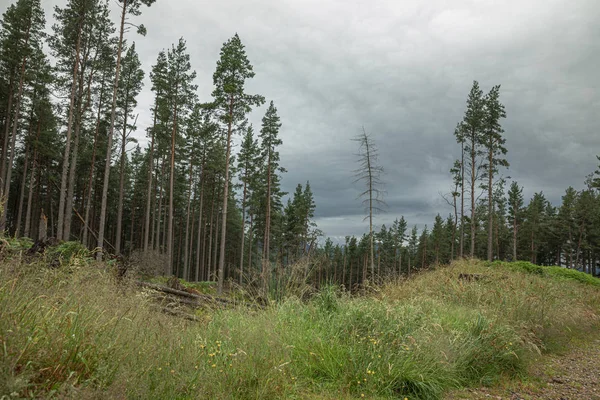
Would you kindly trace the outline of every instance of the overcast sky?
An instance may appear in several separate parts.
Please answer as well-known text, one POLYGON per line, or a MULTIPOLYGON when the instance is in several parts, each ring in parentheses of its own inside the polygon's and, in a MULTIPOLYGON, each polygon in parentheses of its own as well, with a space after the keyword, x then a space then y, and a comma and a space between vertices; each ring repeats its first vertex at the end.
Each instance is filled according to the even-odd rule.
MULTIPOLYGON (((383 167, 388 212, 376 218, 378 224, 388 224, 403 214, 410 225, 430 225, 438 212, 446 217, 451 211, 438 193, 450 191, 451 180, 448 170, 461 152, 452 135, 457 122, 462 119, 467 94, 475 79, 486 93, 494 84, 502 84, 501 99, 506 108, 505 128, 510 169, 504 172, 524 186, 527 201, 535 191, 543 190, 549 200, 557 204, 567 185, 582 189, 584 177, 597 167, 596 155, 600 152, 600 3, 596 0, 423 0, 159 0, 131 22, 142 23, 149 29, 146 38, 131 32, 127 40, 134 40, 147 74, 159 51, 185 37, 196 74, 200 100, 210 101, 212 77, 222 44, 237 31, 257 75, 247 86, 248 93, 259 93, 274 101, 282 121, 281 164, 290 171, 283 178, 283 189, 292 193, 297 184, 310 181, 315 197, 317 224, 329 236, 360 235, 368 229, 358 195, 362 187, 352 183, 358 145, 350 140, 365 127, 380 148, 380 163, 383 167)), ((138 132, 143 132, 151 123, 152 96, 148 77, 139 101, 138 132)), ((42 0, 50 24, 53 5, 64 6, 66 0, 42 0)), ((258 129, 265 107, 253 112, 251 120, 258 129)))

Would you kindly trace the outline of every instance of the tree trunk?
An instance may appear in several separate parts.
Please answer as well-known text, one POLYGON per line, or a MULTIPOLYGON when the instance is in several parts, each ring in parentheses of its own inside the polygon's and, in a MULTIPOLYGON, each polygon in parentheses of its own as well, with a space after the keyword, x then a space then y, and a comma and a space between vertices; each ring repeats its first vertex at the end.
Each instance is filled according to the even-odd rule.
MULTIPOLYGON (((1 194, 4 198, 8 202, 9 196, 12 171, 16 146, 16 139, 19 122, 20 108, 23 92, 25 73, 27 62, 27 54, 23 58, 20 71, 19 86, 17 97, 15 101, 15 113, 14 122, 12 126, 12 133, 10 149, 10 157, 7 170, 6 171, 6 177, 4 174, 0 175, 0 179, 4 179, 5 188, 1 194)), ((2 212, 0 218, 0 232, 4 232, 6 228, 7 207, 6 206, 2 208, 2 212)), ((27 47, 30 39, 31 17, 29 18, 24 44, 23 47, 27 47)), ((6 134, 8 134, 8 126, 10 126, 10 110, 8 113, 6 134)), ((5 137, 5 148, 7 141, 8 137, 5 137)), ((5 158, 3 157, 2 162, 4 167, 5 158)))
POLYGON ((17 218, 15 222, 15 231, 14 236, 19 238, 21 225, 23 207, 25 194, 25 190, 27 179, 28 168, 29 160, 29 154, 30 150, 27 148, 24 161, 23 168, 22 180, 21 181, 18 208, 17 218))
POLYGON ((265 292, 268 290, 268 286, 270 267, 270 222, 271 214, 270 216, 271 182, 271 153, 269 148, 269 152, 267 164, 267 188, 265 229, 263 245, 263 264, 262 268, 263 282, 263 288, 265 292))
POLYGON ((242 202, 241 204, 242 210, 242 214, 241 237, 241 244, 240 259, 239 280, 239 284, 241 285, 243 281, 244 250, 245 230, 246 206, 247 191, 248 171, 248 165, 246 165, 245 177, 244 181, 242 202))
POLYGON ((64 228, 63 239, 69 242, 70 238, 71 225, 73 210, 73 203, 76 169, 78 154, 81 125, 81 104, 78 104, 75 126, 75 133, 73 141, 73 148, 69 170, 66 201, 64 219, 64 228))
POLYGON ((125 97, 123 126, 122 131, 121 144, 120 167, 119 193, 117 213, 117 221, 115 245, 115 251, 117 254, 121 254, 122 225, 124 194, 125 172, 126 151, 127 131, 127 123, 128 115, 127 111, 128 107, 128 93, 126 93, 125 97))
POLYGON ((204 184, 204 174, 205 176, 204 163, 201 167, 200 184, 200 195, 199 214, 198 221, 197 244, 196 262, 195 275, 195 281, 198 281, 201 268, 201 259, 202 261, 201 252, 201 241, 203 229, 202 228, 203 207, 204 189, 203 182, 204 184))
POLYGON ((193 156, 190 163, 189 180, 189 192, 188 197, 186 217, 185 236, 184 250, 183 271, 183 278, 188 280, 189 261, 188 257, 189 251, 189 228, 190 222, 191 202, 193 187, 193 156))
POLYGON ((146 205, 145 220, 144 224, 145 228, 144 233, 144 240, 143 249, 144 253, 148 252, 149 245, 150 231, 150 221, 152 202, 153 169, 154 144, 155 136, 155 132, 157 116, 157 111, 158 93, 155 102, 154 118, 153 125, 151 129, 151 142, 149 151, 148 174, 148 183, 146 201, 146 205))
MULTIPOLYGON (((57 224, 57 240, 63 240, 63 232, 65 207, 69 161, 72 129, 73 121, 73 117, 75 106, 75 98, 78 80, 77 79, 79 68, 79 61, 81 41, 81 33, 83 21, 80 20, 78 27, 75 60, 74 58, 73 77, 70 98, 70 102, 67 128, 66 141, 62 167, 60 192, 59 193, 59 204, 57 224)), ((82 20, 85 16, 81 16, 82 20)))
POLYGON ((223 290, 225 251, 227 212, 228 200, 229 178, 229 167, 231 151, 232 123, 233 121, 234 97, 230 95, 229 114, 228 125, 227 144, 225 165, 224 186, 223 196, 221 240, 220 247, 220 253, 217 291, 218 295, 221 295, 223 290))
POLYGON ((249 232, 248 255, 248 272, 249 274, 252 269, 252 261, 253 241, 253 215, 250 211, 250 219, 249 232))
MULTIPOLYGON (((15 103, 15 113, 14 122, 12 128, 12 133, 10 142, 10 146, 8 150, 10 154, 6 174, 4 182, 5 187, 3 193, 6 202, 8 201, 10 193, 11 178, 16 150, 16 140, 20 114, 20 108, 23 91, 26 62, 27 58, 24 56, 21 68, 21 74, 18 93, 15 103)), ((0 218, 0 232, 4 232, 6 228, 7 206, 2 208, 2 212, 0 218)))
POLYGON ((213 184, 212 202, 211 203, 210 226, 208 240, 208 246, 206 270, 207 274, 206 275, 208 281, 212 281, 213 277, 211 273, 212 247, 212 243, 214 223, 214 212, 216 199, 215 198, 215 193, 216 179, 214 179, 213 184))
POLYGON ((38 146, 37 141, 38 142, 41 130, 41 120, 38 120, 38 123, 36 137, 36 142, 34 148, 32 164, 32 169, 30 177, 28 196, 26 213, 25 220, 24 237, 30 237, 31 229, 31 219, 33 196, 33 190, 35 185, 36 179, 38 157, 37 146, 38 146))
MULTIPOLYGON (((518 227, 517 221, 516 214, 513 219, 513 260, 511 261, 517 261, 517 247, 518 227)), ((515 209, 515 215, 517 211, 515 209)))
POLYGON ((460 215, 461 215, 460 219, 461 223, 460 228, 460 258, 462 259, 464 256, 464 205, 465 183, 464 154, 464 141, 461 145, 461 208, 460 215))
POLYGON ((125 28, 125 20, 128 3, 128 0, 122 0, 122 11, 118 45, 116 66, 112 100, 110 126, 107 141, 107 148, 101 206, 99 227, 98 234, 98 245, 97 260, 100 261, 102 259, 107 206, 108 198, 108 191, 112 150, 112 146, 116 115, 116 106, 118 90, 121 62, 124 30, 125 28))
POLYGON ((90 227, 90 214, 91 206, 93 202, 92 192, 93 184, 93 180, 95 172, 95 168, 96 156, 98 141, 99 128, 101 120, 101 114, 103 102, 104 88, 104 80, 100 92, 96 122, 94 134, 94 140, 90 168, 90 172, 88 178, 88 192, 84 199, 85 209, 83 233, 83 244, 88 247, 88 231, 90 227))
POLYGON ((159 198, 157 210, 156 225, 155 249, 162 253, 161 246, 160 238, 161 230, 161 225, 162 211, 163 203, 162 205, 163 195, 164 179, 165 171, 166 155, 163 155, 161 163, 161 178, 160 182, 157 181, 158 188, 157 189, 159 192, 159 198))
MULTIPOLYGON (((6 117, 4 135, 3 134, 2 152, 0 160, 0 178, 4 177, 6 173, 6 169, 8 146, 10 134, 12 103, 14 95, 13 91, 13 87, 14 83, 12 76, 9 83, 8 101, 7 106, 6 117)), ((4 186, 0 183, 0 198, 4 204, 4 186)))
MULTIPOLYGON (((174 186, 175 164, 175 146, 177 131, 177 107, 178 109, 177 99, 174 103, 173 128, 171 138, 171 152, 170 169, 169 192, 169 204, 168 223, 167 256, 168 258, 166 275, 170 275, 172 272, 172 266, 173 258, 172 249, 174 237, 173 235, 174 207, 174 186)), ((176 79, 177 85, 175 89, 175 100, 178 97, 178 83, 179 78, 178 74, 176 79)))
POLYGON ((476 143, 475 133, 473 130, 471 137, 471 179, 470 183, 471 193, 471 242, 470 255, 472 258, 475 257, 475 240, 476 232, 475 209, 475 198, 476 176, 476 155, 477 155, 475 147, 476 143))
POLYGON ((493 216, 494 212, 493 195, 493 149, 494 144, 491 136, 489 146, 490 146, 488 158, 488 220, 487 257, 490 262, 493 260, 493 216))

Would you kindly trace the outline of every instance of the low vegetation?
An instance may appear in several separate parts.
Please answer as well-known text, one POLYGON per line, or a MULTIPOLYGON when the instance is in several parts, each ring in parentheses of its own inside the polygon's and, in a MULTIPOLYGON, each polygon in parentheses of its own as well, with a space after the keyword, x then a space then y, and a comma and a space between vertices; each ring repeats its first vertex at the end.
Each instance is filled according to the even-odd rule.
POLYGON ((28 264, 18 260, 5 260, 0 267, 0 343, 3 355, 0 365, 0 393, 16 397, 107 398, 195 398, 225 399, 326 398, 386 398, 437 399, 450 389, 467 386, 492 385, 500 380, 520 377, 536 353, 560 351, 574 338, 582 338, 599 325, 600 295, 595 279, 574 271, 532 266, 526 263, 491 263, 463 261, 374 289, 367 295, 352 297, 331 286, 324 288, 307 301, 290 295, 263 310, 233 309, 197 312, 199 323, 161 313, 147 292, 115 276, 105 264, 98 264, 78 251, 71 251, 68 258, 63 257, 59 268, 43 268, 40 262, 28 264))

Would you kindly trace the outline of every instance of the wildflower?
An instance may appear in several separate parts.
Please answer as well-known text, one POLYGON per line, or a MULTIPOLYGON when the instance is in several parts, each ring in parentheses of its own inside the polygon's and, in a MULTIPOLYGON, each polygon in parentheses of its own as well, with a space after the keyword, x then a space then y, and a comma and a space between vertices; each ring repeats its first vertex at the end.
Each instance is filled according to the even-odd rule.
POLYGON ((172 375, 173 373, 174 375, 175 371, 173 369, 170 371, 172 375))
POLYGON ((361 397, 364 398, 365 397, 364 393, 361 393, 361 397))
POLYGON ((211 367, 214 368, 216 367, 216 364, 212 364, 211 367))
POLYGON ((195 369, 198 369, 198 365, 197 366, 196 364, 195 369))
POLYGON ((163 369, 160 367, 158 367, 158 371, 161 371, 163 369))

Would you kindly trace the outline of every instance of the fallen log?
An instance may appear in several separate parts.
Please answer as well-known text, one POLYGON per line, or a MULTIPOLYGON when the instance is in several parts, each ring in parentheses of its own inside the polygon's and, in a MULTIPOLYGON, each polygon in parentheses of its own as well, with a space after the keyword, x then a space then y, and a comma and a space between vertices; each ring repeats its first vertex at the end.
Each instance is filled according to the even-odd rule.
POLYGON ((242 302, 237 302, 227 299, 212 296, 205 294, 195 294, 161 285, 140 281, 135 281, 139 286, 146 287, 151 289, 185 298, 196 300, 199 304, 203 303, 207 303, 219 304, 225 306, 234 306, 239 304, 251 308, 265 308, 257 304, 242 302))

